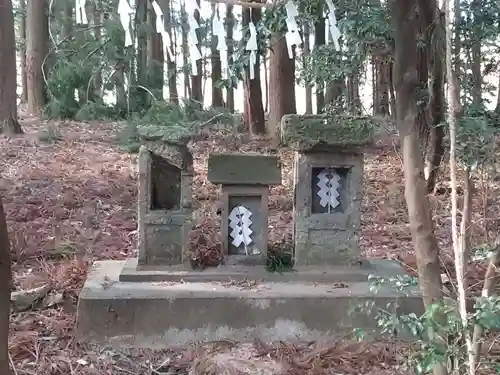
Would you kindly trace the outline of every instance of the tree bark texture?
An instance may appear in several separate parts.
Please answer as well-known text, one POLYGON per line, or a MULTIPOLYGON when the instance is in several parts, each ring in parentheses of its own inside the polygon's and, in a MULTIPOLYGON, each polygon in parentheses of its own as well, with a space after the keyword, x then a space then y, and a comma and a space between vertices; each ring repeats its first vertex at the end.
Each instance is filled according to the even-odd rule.
MULTIPOLYGON (((203 88, 202 84, 203 78, 203 73, 202 58, 196 62, 198 73, 197 75, 192 74, 191 79, 191 99, 202 107, 203 105, 203 88)), ((200 15, 199 11, 195 11, 195 18, 200 25, 200 15)), ((199 29, 196 31, 198 39, 201 43, 201 34, 199 29)), ((200 5, 200 0, 196 0, 199 7, 200 5)))
MULTIPOLYGON (((415 16, 416 1, 392 1, 392 20, 395 32, 395 45, 394 76, 397 101, 397 120, 403 147, 405 188, 405 195, 408 211, 413 244, 416 252, 420 286, 425 306, 428 307, 433 303, 442 299, 443 294, 439 258, 439 247, 435 236, 424 174, 423 156, 421 151, 418 124, 417 91, 419 85, 416 14, 415 16)), ((435 374, 445 374, 445 369, 438 365, 435 370, 435 374)))
MULTIPOLYGON (((9 333, 10 305, 10 296, 12 280, 10 244, 8 234, 5 215, 1 198, 0 199, 0 374, 11 375, 12 373, 9 367, 8 341, 9 333)), ((5 4, 7 3, 11 3, 11 0, 0 0, 0 20, 2 17, 2 12, 7 12, 8 8, 5 4)), ((12 9, 12 4, 9 5, 12 9)), ((7 13, 12 15, 12 12, 7 13)))
POLYGON ((19 4, 22 13, 21 15, 19 31, 19 36, 22 41, 22 47, 20 53, 21 80, 22 86, 21 103, 27 103, 28 98, 27 89, 26 61, 26 0, 20 0, 19 4))
POLYGON ((16 60, 15 37, 13 19, 12 0, 0 0, 0 94, 0 133, 15 134, 21 134, 22 130, 18 122, 17 111, 17 101, 16 60))
POLYGON ((189 62, 188 58, 189 54, 188 41, 188 25, 187 14, 185 10, 185 6, 181 2, 181 27, 182 35, 181 33, 182 47, 183 62, 184 82, 184 96, 192 99, 192 93, 190 81, 189 68, 189 62))
MULTIPOLYGON (((308 22, 305 21, 303 31, 303 46, 302 50, 303 64, 305 67, 305 62, 310 53, 310 26, 308 22)), ((311 85, 305 85, 305 96, 306 94, 305 103, 305 114, 313 114, 312 99, 312 89, 311 85)))
MULTIPOLYGON (((224 103, 222 89, 218 84, 222 77, 222 69, 221 65, 220 54, 216 47, 218 42, 217 38, 212 35, 211 46, 211 66, 212 70, 211 74, 212 96, 212 107, 223 107, 224 103)), ((215 4, 212 4, 212 13, 215 14, 216 10, 215 4)))
POLYGON ((284 115, 296 113, 295 89, 295 60, 289 58, 287 45, 283 32, 275 32, 271 38, 271 43, 269 65, 269 103, 268 132, 271 137, 275 139, 278 137, 281 119, 284 115))
MULTIPOLYGON (((231 66, 233 61, 234 45, 233 34, 234 22, 233 5, 226 5, 226 16, 225 20, 226 24, 227 46, 227 52, 228 66, 231 66)), ((230 112, 234 112, 234 88, 231 86, 227 88, 226 106, 230 112)))
POLYGON ((156 99, 163 100, 164 74, 164 53, 162 35, 156 31, 156 15, 151 2, 148 2, 148 23, 152 30, 147 39, 147 49, 148 71, 150 87, 154 88, 154 92, 156 99))
MULTIPOLYGON (((266 130, 262 96, 260 69, 260 61, 259 54, 257 51, 257 55, 254 74, 254 80, 250 79, 250 69, 248 66, 245 70, 244 79, 244 89, 246 92, 245 98, 248 114, 247 126, 252 134, 265 134, 266 130)), ((259 22, 262 14, 262 10, 257 8, 251 9, 246 8, 242 10, 242 23, 244 27, 249 25, 251 19, 255 25, 259 22)))
MULTIPOLYGON (((320 4, 318 11, 318 15, 315 21, 314 26, 314 48, 318 48, 326 43, 326 39, 325 32, 326 32, 325 25, 325 20, 323 16, 323 4, 320 4)), ((318 114, 323 111, 325 104, 325 97, 323 85, 323 82, 317 82, 316 89, 316 110, 318 114)))
POLYGON ((46 67, 42 67, 44 60, 48 53, 48 5, 46 0, 41 0, 37 1, 27 1, 27 54, 26 58, 27 72, 28 96, 28 111, 35 115, 41 114, 46 103, 46 97, 44 76, 41 70, 46 67))
MULTIPOLYGON (((179 104, 179 99, 177 87, 177 67, 175 59, 171 60, 169 55, 166 53, 167 67, 167 76, 169 96, 169 101, 174 104, 179 104)), ((164 21, 165 29, 170 38, 171 42, 171 49, 175 58, 176 52, 176 45, 177 41, 172 31, 172 12, 170 4, 170 0, 163 0, 163 2, 161 3, 164 14, 164 21)))

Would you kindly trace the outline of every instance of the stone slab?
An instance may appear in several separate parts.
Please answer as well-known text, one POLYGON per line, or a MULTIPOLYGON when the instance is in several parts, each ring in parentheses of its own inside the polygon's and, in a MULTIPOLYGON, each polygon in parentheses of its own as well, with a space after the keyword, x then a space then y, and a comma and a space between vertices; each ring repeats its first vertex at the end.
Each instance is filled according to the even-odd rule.
POLYGON ((159 348, 177 347, 200 341, 235 340, 244 342, 259 339, 265 342, 280 340, 290 341, 331 339, 337 335, 352 332, 353 327, 369 329, 376 327, 373 318, 366 315, 350 316, 349 310, 366 300, 373 300, 381 307, 385 308, 387 303, 400 296, 399 305, 402 311, 419 313, 423 311, 422 303, 417 291, 409 297, 404 297, 394 289, 384 288, 374 297, 369 291, 368 282, 357 282, 347 283, 346 287, 339 287, 335 284, 287 282, 263 282, 250 289, 234 283, 206 282, 156 282, 126 283, 118 280, 125 261, 101 261, 94 264, 80 293, 77 316, 76 334, 79 340, 96 344, 126 347, 159 348))
POLYGON ((363 261, 362 265, 349 267, 343 266, 332 266, 298 267, 291 271, 279 273, 269 273, 263 265, 248 266, 236 265, 228 265, 200 270, 193 270, 189 264, 168 267, 156 266, 139 266, 136 258, 130 258, 125 261, 119 276, 119 281, 124 282, 226 282, 231 280, 237 282, 248 280, 257 280, 271 282, 303 282, 336 283, 360 282, 367 281, 369 275, 373 274, 387 276, 396 276, 404 273, 404 269, 398 262, 391 260, 377 260, 363 261))
POLYGON ((279 164, 277 156, 257 154, 234 154, 224 153, 222 154, 210 154, 208 162, 208 180, 212 183, 226 185, 277 185, 281 184, 281 168, 279 164))

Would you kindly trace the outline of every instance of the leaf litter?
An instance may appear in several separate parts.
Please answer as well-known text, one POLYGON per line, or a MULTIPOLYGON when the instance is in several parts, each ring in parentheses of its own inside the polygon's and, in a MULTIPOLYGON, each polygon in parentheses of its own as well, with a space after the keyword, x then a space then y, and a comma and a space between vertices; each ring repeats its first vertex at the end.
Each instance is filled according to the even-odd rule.
MULTIPOLYGON (((12 249, 14 279, 12 292, 52 288, 39 302, 25 311, 12 311, 9 344, 11 360, 16 374, 221 374, 225 373, 244 374, 247 368, 253 368, 253 373, 301 375, 324 374, 403 374, 400 365, 402 345, 391 342, 356 344, 341 339, 326 343, 295 344, 282 342, 272 345, 257 342, 250 344, 228 343, 199 344, 173 351, 103 349, 77 343, 73 334, 78 293, 84 283, 89 265, 95 260, 110 259, 125 259, 136 255, 136 156, 120 151, 117 142, 120 126, 115 123, 96 123, 60 122, 54 124, 61 134, 57 142, 48 144, 40 141, 37 135, 48 126, 45 122, 29 116, 22 116, 25 136, 0 139, 0 189, 5 207, 12 249)), ((219 188, 206 181, 208 153, 221 151, 278 153, 282 169, 282 185, 271 187, 270 196, 269 240, 273 243, 292 240, 293 178, 293 153, 284 149, 277 150, 266 139, 218 132, 205 134, 193 144, 195 175, 193 188, 196 225, 191 234, 191 245, 196 248, 198 255, 212 261, 220 253, 219 218, 217 214, 219 188)), ((391 145, 368 153, 365 159, 365 174, 361 246, 367 257, 398 259, 414 275, 416 264, 406 212, 401 158, 391 145)), ((442 250, 443 272, 453 273, 449 211, 449 195, 430 195, 438 240, 442 250)), ((481 213, 486 211, 491 219, 488 225, 491 232, 498 231, 498 223, 493 213, 498 212, 499 186, 489 185, 488 208, 484 209, 484 189, 474 196, 473 244, 481 244, 486 236, 481 213)), ((469 278, 480 290, 484 266, 469 269, 469 278)))

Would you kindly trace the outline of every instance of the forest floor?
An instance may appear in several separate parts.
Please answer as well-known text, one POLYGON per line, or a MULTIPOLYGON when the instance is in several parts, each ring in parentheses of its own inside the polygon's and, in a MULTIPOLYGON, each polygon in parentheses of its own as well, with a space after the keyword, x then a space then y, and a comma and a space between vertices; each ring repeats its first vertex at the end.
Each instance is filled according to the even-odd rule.
MULTIPOLYGON (((316 344, 300 346, 282 343, 272 348, 254 344, 221 343, 193 346, 177 352, 123 351, 85 347, 75 342, 73 334, 77 296, 84 282, 88 266, 97 259, 124 259, 135 255, 136 231, 136 156, 121 150, 116 142, 121 128, 116 124, 67 122, 54 124, 60 131, 47 130, 47 122, 21 115, 25 135, 12 138, 0 137, 0 190, 5 208, 12 247, 14 279, 13 292, 41 287, 45 296, 34 308, 12 313, 9 345, 12 364, 17 374, 186 374, 194 362, 197 370, 191 374, 223 374, 222 369, 214 370, 214 366, 249 367, 248 362, 258 363, 263 374, 276 374, 285 369, 291 374, 359 374, 370 371, 374 374, 397 374, 401 359, 400 346, 390 343, 358 345, 335 342, 328 346, 316 344), (204 363, 209 356, 211 365, 204 363)), ((401 157, 389 142, 386 148, 366 154, 361 248, 370 257, 399 259, 410 271, 416 268, 405 204, 401 157)), ((216 151, 273 151, 268 142, 243 135, 224 136, 212 134, 194 143, 195 173, 194 197, 201 231, 212 241, 207 247, 216 246, 218 221, 216 213, 218 189, 206 181, 207 154, 216 151)), ((282 162, 283 184, 273 188, 270 197, 270 241, 279 241, 284 237, 291 238, 292 214, 292 153, 285 150, 278 152, 282 162)), ((436 232, 442 251, 444 273, 453 271, 449 211, 449 195, 445 190, 444 194, 431 196, 436 232)), ((476 244, 484 242, 483 208, 484 190, 479 183, 474 200, 475 211, 472 230, 476 244)), ((500 196, 497 186, 489 185, 488 210, 490 217, 499 212, 500 196)), ((478 269, 470 274, 473 285, 477 280, 480 289, 482 271, 478 269)))

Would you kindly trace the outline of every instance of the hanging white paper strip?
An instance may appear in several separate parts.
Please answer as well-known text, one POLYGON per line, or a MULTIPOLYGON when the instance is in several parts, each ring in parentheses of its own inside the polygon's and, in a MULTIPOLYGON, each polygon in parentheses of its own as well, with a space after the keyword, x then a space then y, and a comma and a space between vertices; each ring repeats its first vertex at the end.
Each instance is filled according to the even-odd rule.
POLYGON ((320 203, 322 207, 326 207, 328 205, 328 209, 337 207, 340 203, 337 198, 340 196, 339 190, 340 184, 339 185, 340 177, 333 169, 327 169, 321 171, 317 176, 318 181, 317 184, 319 190, 317 194, 320 198, 320 203))
POLYGON ((198 45, 199 41, 196 32, 196 30, 201 27, 195 17, 195 13, 196 11, 200 12, 200 8, 195 0, 185 0, 184 2, 186 14, 187 14, 189 28, 188 35, 188 46, 190 53, 190 57, 192 69, 192 75, 196 76, 199 74, 196 62, 202 58, 198 45))
POLYGON ((75 1, 76 19, 76 24, 80 24, 87 25, 88 21, 85 9, 86 1, 87 0, 77 0, 75 1))
POLYGON ((156 16, 156 22, 155 27, 157 33, 161 34, 162 38, 163 48, 165 54, 168 54, 170 61, 174 60, 173 54, 171 50, 171 41, 169 35, 165 29, 164 16, 163 12, 161 8, 155 0, 153 0, 152 5, 154 11, 156 16))
POLYGON ((224 78, 226 74, 227 66, 227 55, 226 32, 223 23, 221 20, 220 15, 222 4, 217 4, 214 15, 212 23, 212 29, 213 35, 217 37, 217 44, 216 48, 219 52, 220 61, 222 74, 222 78, 224 78))
POLYGON ((302 41, 300 36, 297 23, 295 17, 298 16, 298 11, 296 5, 292 1, 288 1, 285 6, 287 17, 286 19, 287 31, 285 34, 285 39, 287 44, 288 54, 290 59, 293 59, 293 46, 301 45, 302 41))
POLYGON ((249 255, 247 247, 252 243, 251 235, 253 232, 250 228, 252 222, 250 218, 252 214, 246 207, 242 206, 235 206, 228 217, 229 221, 229 226, 232 230, 229 236, 233 238, 232 243, 237 249, 242 243, 245 248, 245 254, 249 255))
POLYGON ((333 4, 332 0, 326 0, 327 5, 329 9, 328 17, 329 23, 329 28, 330 34, 336 50, 340 52, 340 45, 339 40, 341 35, 340 31, 337 26, 337 22, 335 14, 335 7, 333 4))
POLYGON ((125 47, 131 46, 133 43, 132 39, 131 30, 130 31, 132 19, 134 13, 134 9, 132 8, 127 0, 119 0, 118 9, 119 18, 123 28, 125 32, 125 47))
MULTIPOLYGON (((258 47, 257 42, 257 34, 255 26, 251 20, 249 26, 250 36, 245 49, 250 52, 249 61, 249 68, 250 78, 252 81, 255 77, 255 69, 259 68, 257 66, 256 68, 257 54, 258 47)), ((250 8, 250 19, 252 11, 250 8)))

